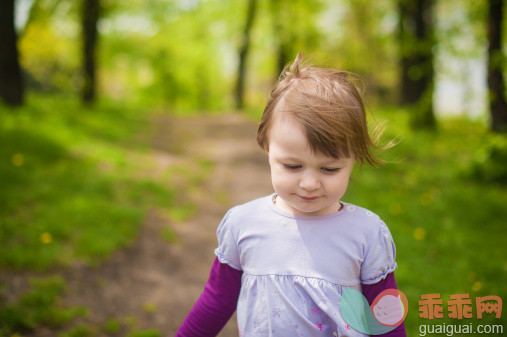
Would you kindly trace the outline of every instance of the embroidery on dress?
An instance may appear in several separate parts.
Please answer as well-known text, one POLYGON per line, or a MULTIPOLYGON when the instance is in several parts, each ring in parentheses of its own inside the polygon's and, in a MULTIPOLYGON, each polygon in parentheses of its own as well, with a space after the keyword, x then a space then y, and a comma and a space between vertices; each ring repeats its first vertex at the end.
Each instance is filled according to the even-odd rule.
POLYGON ((258 316, 257 316, 254 321, 253 323, 253 327, 256 329, 261 327, 262 323, 262 319, 258 316))

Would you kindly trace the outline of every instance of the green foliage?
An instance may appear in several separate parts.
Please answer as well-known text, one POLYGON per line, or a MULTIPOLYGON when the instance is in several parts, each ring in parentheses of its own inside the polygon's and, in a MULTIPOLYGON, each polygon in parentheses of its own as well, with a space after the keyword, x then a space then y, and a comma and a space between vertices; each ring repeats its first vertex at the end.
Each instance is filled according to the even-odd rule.
POLYGON ((485 135, 481 145, 476 151, 470 167, 471 176, 478 180, 490 183, 499 183, 503 185, 507 185, 507 136, 504 134, 494 134, 492 135, 485 135))
POLYGON ((127 97, 151 104, 170 104, 175 109, 181 110, 198 109, 214 110, 225 106, 228 91, 232 90, 224 77, 224 62, 218 50, 225 49, 228 44, 229 28, 225 23, 226 15, 232 10, 228 7, 218 6, 214 0, 190 5, 158 2, 124 3, 102 20, 101 31, 104 42, 100 56, 101 63, 106 67, 107 85, 103 87, 107 94, 122 98, 127 97), (126 20, 134 23, 125 25, 126 20))
POLYGON ((161 231, 161 235, 164 240, 170 243, 174 243, 178 242, 178 238, 174 231, 167 227, 163 227, 161 231))
POLYGON ((64 332, 59 333, 57 337, 92 337, 97 335, 97 334, 94 328, 84 324, 79 324, 64 332))
POLYGON ((108 319, 105 324, 103 328, 106 333, 113 334, 117 333, 120 329, 121 328, 121 324, 118 320, 114 319, 108 319))
POLYGON ((104 102, 94 110, 84 109, 71 99, 32 96, 24 109, 13 111, 0 107, 0 172, 2 177, 0 199, 0 266, 12 268, 30 268, 42 270, 54 265, 65 265, 78 258, 88 263, 97 263, 95 259, 109 255, 118 247, 128 245, 135 236, 147 207, 163 204, 171 209, 177 207, 174 188, 155 182, 149 177, 140 179, 136 173, 144 165, 150 165, 143 156, 143 142, 136 143, 133 136, 148 123, 135 109, 104 102))
MULTIPOLYGON (((439 52, 449 57, 456 57, 461 60, 469 58, 475 58, 480 57, 483 53, 483 45, 486 43, 487 27, 486 21, 487 17, 487 9, 486 2, 479 0, 470 0, 465 2, 458 0, 450 0, 446 1, 437 1, 435 13, 437 29, 436 30, 439 52)), ((451 70, 442 68, 438 71, 447 72, 451 70)), ((458 68, 457 71, 463 71, 458 68)))
POLYGON ((31 289, 22 295, 18 301, 12 304, 5 304, 0 307, 0 336, 4 335, 8 336, 15 333, 33 329, 39 325, 43 325, 55 328, 60 327, 69 322, 76 317, 87 315, 88 311, 82 307, 76 307, 70 308, 62 306, 59 302, 59 298, 64 292, 66 288, 64 280, 58 276, 41 279, 31 279, 31 289))
POLYGON ((19 39, 20 62, 23 69, 29 87, 44 91, 75 91, 80 89, 80 58, 78 53, 80 49, 79 32, 79 19, 75 2, 60 0, 36 0, 32 6, 27 23, 19 39))
MULTIPOLYGON (((101 0, 102 11, 98 27, 99 35, 97 62, 99 95, 132 100, 151 106, 169 104, 176 110, 192 110, 196 109, 217 110, 232 106, 232 93, 237 71, 237 55, 246 13, 247 1, 232 1, 214 0, 189 2, 183 1, 123 1, 101 0)), ((340 66, 362 73, 370 79, 375 92, 393 84, 396 58, 392 45, 394 9, 390 1, 377 1, 374 5, 364 1, 339 4, 325 0, 301 1, 271 0, 258 2, 257 18, 253 28, 251 52, 248 59, 247 104, 256 108, 264 101, 269 88, 279 73, 279 48, 284 50, 286 62, 293 59, 299 50, 309 54, 324 50, 326 57, 340 61, 340 66), (347 23, 340 27, 346 18, 347 23)), ((38 0, 32 8, 28 22, 20 37, 20 56, 30 89, 37 89, 68 92, 77 92, 82 85, 81 68, 80 2, 65 0, 38 0)))
POLYGON ((146 330, 137 330, 132 332, 127 335, 127 337, 160 337, 161 335, 160 331, 156 329, 148 329, 146 330))
MULTIPOLYGON (((247 1, 209 0, 205 1, 101 0, 101 16, 98 26, 99 34, 97 62, 98 95, 133 100, 149 106, 170 105, 173 110, 216 110, 232 107, 232 94, 237 72, 238 53, 246 14, 247 1)), ((258 2, 257 16, 252 33, 252 43, 247 66, 246 102, 248 108, 261 109, 274 80, 278 76, 279 48, 284 49, 286 61, 292 60, 298 51, 316 55, 317 60, 324 59, 344 69, 358 73, 366 79, 372 96, 390 104, 397 100, 396 94, 399 77, 399 59, 400 53, 398 0, 347 0, 343 1, 321 0, 267 0, 258 2)), ((20 33, 20 56, 29 88, 76 93, 82 85, 80 13, 81 1, 61 0, 35 0, 27 24, 20 33)), ((435 2, 436 46, 420 45, 424 49, 433 48, 437 82, 449 79, 468 84, 467 90, 477 90, 470 84, 475 81, 467 63, 480 62, 486 40, 486 4, 480 0, 449 0, 435 2)), ((419 77, 426 71, 416 65, 410 72, 411 77, 419 77)), ((408 50, 419 47, 409 41, 404 45, 408 50)), ((463 101, 470 100, 470 95, 465 95, 463 101)))

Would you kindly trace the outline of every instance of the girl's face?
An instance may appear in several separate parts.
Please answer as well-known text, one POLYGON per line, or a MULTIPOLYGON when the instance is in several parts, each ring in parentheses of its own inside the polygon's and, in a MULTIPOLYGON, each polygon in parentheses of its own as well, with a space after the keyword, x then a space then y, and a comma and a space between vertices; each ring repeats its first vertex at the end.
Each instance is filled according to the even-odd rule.
POLYGON ((306 136, 302 128, 289 118, 277 118, 270 132, 268 153, 273 187, 278 196, 276 200, 276 206, 283 210, 302 215, 320 215, 336 213, 340 208, 340 200, 346 191, 354 163, 353 159, 349 158, 337 159, 325 156, 319 153, 313 153, 308 144, 306 136))

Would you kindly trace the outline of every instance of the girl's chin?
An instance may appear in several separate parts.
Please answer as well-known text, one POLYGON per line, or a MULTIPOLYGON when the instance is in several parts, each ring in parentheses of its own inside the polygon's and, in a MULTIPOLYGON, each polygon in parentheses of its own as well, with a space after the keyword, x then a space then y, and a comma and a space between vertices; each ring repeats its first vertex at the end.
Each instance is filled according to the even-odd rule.
MULTIPOLYGON (((306 200, 302 200, 299 196, 289 195, 289 200, 283 199, 278 196, 277 203, 282 210, 288 211, 294 214, 305 215, 322 215, 331 214, 337 212, 339 208, 339 206, 334 207, 334 203, 329 204, 328 202, 324 203, 322 198, 320 197, 310 201, 306 200)), ((337 201, 337 206, 339 203, 337 201)))
POLYGON ((303 206, 299 205, 290 205, 293 207, 291 207, 294 213, 301 215, 321 215, 328 214, 333 213, 325 207, 311 207, 304 205, 303 206))

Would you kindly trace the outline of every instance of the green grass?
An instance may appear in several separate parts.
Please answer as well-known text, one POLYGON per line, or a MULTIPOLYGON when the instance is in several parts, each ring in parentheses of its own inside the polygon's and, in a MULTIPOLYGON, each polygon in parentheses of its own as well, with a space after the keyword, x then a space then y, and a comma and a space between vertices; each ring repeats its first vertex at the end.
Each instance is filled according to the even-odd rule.
POLYGON ((16 332, 28 331, 42 325, 53 328, 58 328, 69 322, 76 317, 82 317, 88 315, 88 309, 81 307, 66 307, 60 303, 59 299, 66 289, 65 281, 59 275, 40 279, 31 279, 31 289, 22 295, 15 303, 9 304, 2 304, 0 307, 0 336, 10 336, 16 332))
POLYGON ((58 337, 92 337, 97 336, 97 334, 96 330, 88 325, 84 324, 77 324, 77 325, 71 328, 66 331, 58 333, 58 337))
POLYGON ((104 331, 110 334, 116 334, 121 328, 121 323, 117 320, 112 318, 107 320, 103 327, 104 331))
POLYGON ((150 138, 142 139, 138 135, 151 133, 147 112, 135 108, 109 102, 101 102, 93 109, 82 108, 75 100, 62 97, 30 96, 26 107, 12 110, 0 105, 0 243, 0 268, 42 270, 59 265, 67 265, 77 258, 91 264, 112 253, 116 248, 126 246, 134 239, 148 207, 163 205, 182 217, 192 214, 186 206, 184 212, 179 211, 175 188, 149 177, 143 177, 138 172, 149 169, 153 164, 146 155, 150 138))
POLYGON ((400 144, 384 153, 389 163, 380 168, 365 167, 356 171, 350 184, 345 200, 370 209, 380 215, 388 225, 396 243, 398 268, 396 275, 399 288, 408 296, 410 309, 406 321, 409 336, 416 336, 421 324, 480 324, 505 324, 505 317, 494 319, 488 314, 482 321, 464 319, 460 321, 447 318, 429 321, 419 318, 419 302, 421 294, 440 293, 444 303, 444 317, 448 316, 446 304, 451 294, 469 293, 472 300, 473 313, 476 318, 475 300, 477 296, 497 295, 505 300, 507 296, 505 288, 507 281, 507 237, 505 229, 507 214, 507 187, 503 178, 507 170, 507 165, 501 167, 497 160, 505 160, 505 136, 491 135, 482 124, 459 119, 442 120, 437 133, 413 132, 408 129, 407 112, 394 110, 382 111, 381 118, 389 119, 387 137, 401 136, 400 144), (493 161, 488 153, 496 153, 497 157, 493 161))
POLYGON ((145 330, 137 330, 132 332, 127 335, 127 337, 158 337, 162 336, 162 335, 159 330, 155 329, 149 329, 145 330))
MULTIPOLYGON (((158 171, 155 161, 149 154, 153 133, 150 112, 122 103, 102 101, 92 108, 82 107, 75 99, 55 95, 47 96, 31 95, 23 108, 13 109, 0 105, 0 243, 0 269, 43 271, 69 265, 78 259, 89 265, 96 265, 118 248, 127 246, 135 239, 148 208, 160 207, 163 214, 173 221, 183 221, 195 213, 196 207, 184 198, 171 179, 177 176, 190 189, 202 183, 209 175, 213 167, 213 161, 196 159, 197 165, 190 170, 171 166, 161 177, 149 172, 158 171)), ((122 327, 118 321, 111 319, 102 327, 71 322, 74 317, 86 315, 86 308, 64 308, 59 299, 65 288, 64 280, 60 278, 33 282, 32 289, 11 304, 0 303, 0 337, 21 334, 45 326, 56 329, 61 337, 94 336, 101 333, 116 334, 122 327)), ((164 227, 160 237, 170 244, 177 244, 178 238, 169 227, 164 227)), ((159 336, 157 330, 140 330, 132 325, 131 336, 159 336)), ((5 291, 0 288, 0 300, 5 291)))

